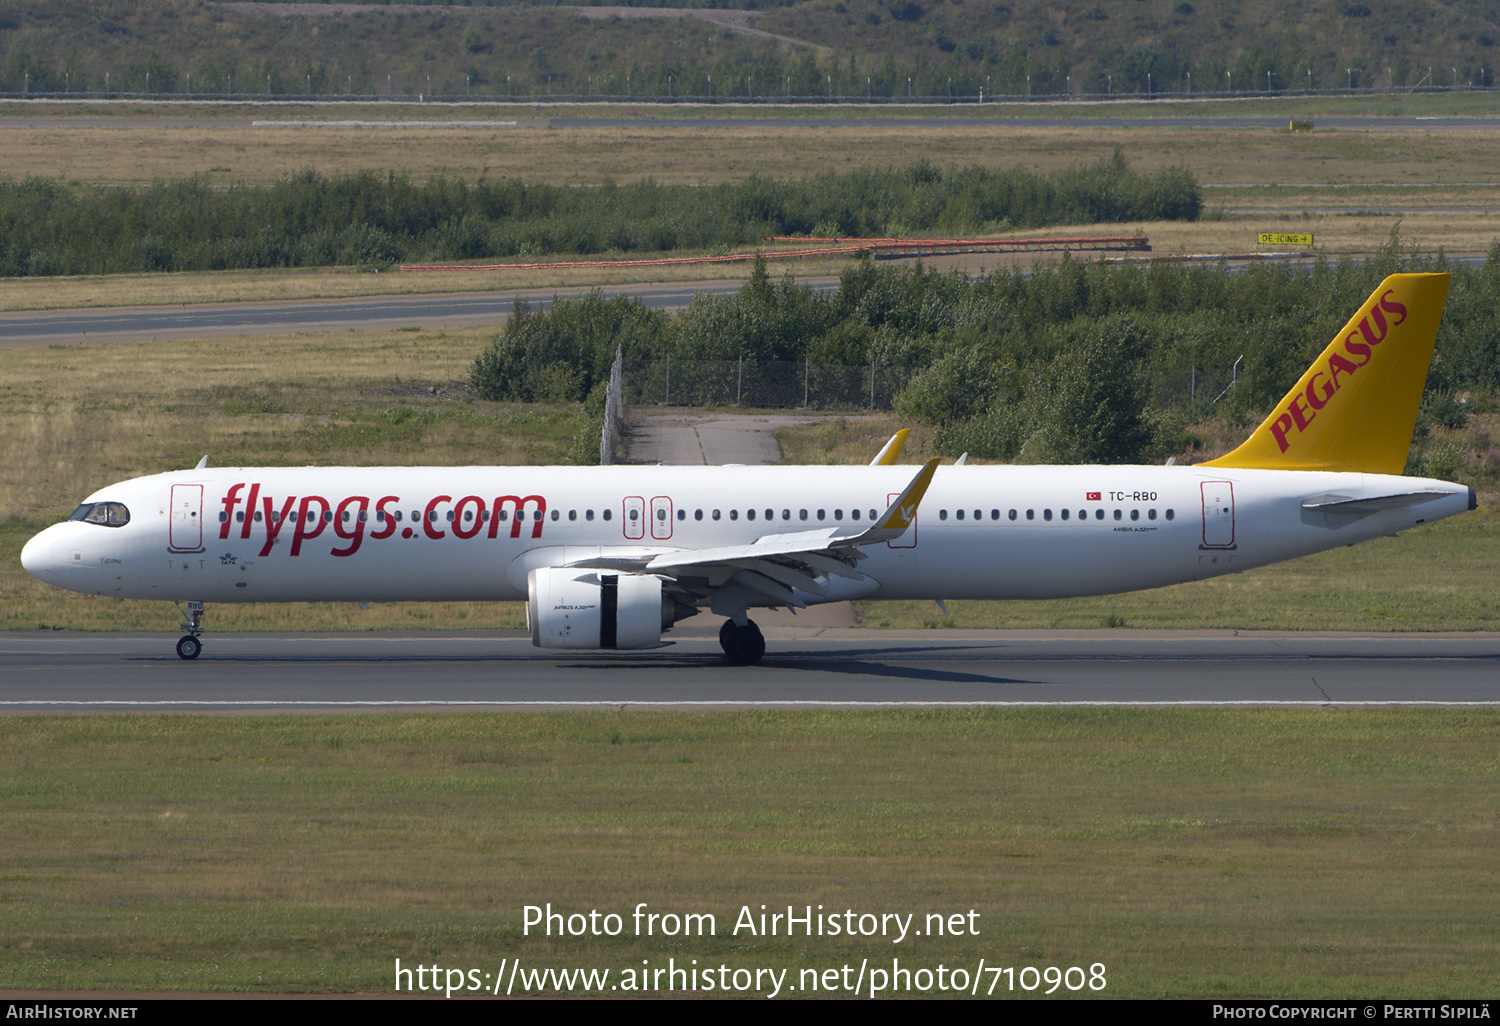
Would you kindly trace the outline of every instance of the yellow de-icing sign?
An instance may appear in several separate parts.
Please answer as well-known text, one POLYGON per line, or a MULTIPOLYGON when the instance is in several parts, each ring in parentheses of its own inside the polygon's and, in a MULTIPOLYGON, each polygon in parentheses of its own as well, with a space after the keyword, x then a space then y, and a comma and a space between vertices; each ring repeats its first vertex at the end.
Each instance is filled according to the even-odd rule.
POLYGON ((1309 246, 1313 245, 1313 234, 1276 233, 1264 232, 1257 235, 1257 244, 1262 245, 1286 245, 1309 246))
POLYGON ((1289 131, 1293 133, 1311 133, 1314 129, 1314 125, 1312 121, 1307 121, 1291 120, 1289 124, 1289 131))

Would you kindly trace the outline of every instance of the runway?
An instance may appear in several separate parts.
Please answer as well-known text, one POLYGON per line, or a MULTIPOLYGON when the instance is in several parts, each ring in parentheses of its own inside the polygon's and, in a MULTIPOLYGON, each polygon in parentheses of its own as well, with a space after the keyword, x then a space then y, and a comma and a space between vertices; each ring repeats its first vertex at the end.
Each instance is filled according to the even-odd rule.
POLYGON ((1500 706, 1500 633, 1396 635, 1202 631, 893 631, 790 628, 771 631, 765 661, 754 667, 729 667, 719 653, 715 623, 673 633, 678 643, 655 651, 561 653, 534 649, 523 632, 390 632, 351 634, 209 634, 201 659, 187 663, 175 657, 172 634, 9 633, 0 642, 0 712, 115 711, 248 712, 615 707, 845 707, 1011 705, 1359 706, 1382 705, 1500 706))

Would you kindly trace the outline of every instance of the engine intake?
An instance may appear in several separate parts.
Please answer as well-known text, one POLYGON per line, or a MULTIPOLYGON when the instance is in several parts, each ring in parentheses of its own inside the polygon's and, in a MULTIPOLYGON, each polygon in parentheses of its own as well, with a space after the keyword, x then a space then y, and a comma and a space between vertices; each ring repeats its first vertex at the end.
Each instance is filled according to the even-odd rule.
POLYGON ((677 621, 696 614, 698 610, 663 594, 660 577, 629 574, 603 574, 593 571, 543 567, 529 572, 527 613, 533 644, 541 648, 570 649, 641 649, 661 646, 661 633, 677 621))

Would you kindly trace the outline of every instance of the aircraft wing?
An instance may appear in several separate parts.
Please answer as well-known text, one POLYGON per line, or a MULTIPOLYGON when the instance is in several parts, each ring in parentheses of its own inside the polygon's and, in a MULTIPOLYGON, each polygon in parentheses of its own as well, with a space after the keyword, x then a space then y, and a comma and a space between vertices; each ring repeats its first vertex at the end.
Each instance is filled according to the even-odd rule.
POLYGON ((936 458, 925 464, 894 502, 867 528, 852 526, 765 535, 751 543, 699 549, 679 549, 621 557, 595 557, 567 564, 571 567, 657 575, 672 578, 695 577, 735 582, 786 605, 803 606, 793 593, 793 589, 815 594, 827 593, 827 586, 819 582, 832 577, 863 578, 855 567, 865 556, 860 546, 895 540, 908 530, 939 463, 936 458))

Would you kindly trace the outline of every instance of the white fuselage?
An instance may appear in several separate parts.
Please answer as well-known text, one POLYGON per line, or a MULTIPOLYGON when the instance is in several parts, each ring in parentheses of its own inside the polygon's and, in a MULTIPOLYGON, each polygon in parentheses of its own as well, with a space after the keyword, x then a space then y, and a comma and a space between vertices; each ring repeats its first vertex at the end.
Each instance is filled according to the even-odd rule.
MULTIPOLYGON (((282 468, 200 469, 135 479, 102 489, 87 501, 120 503, 130 514, 124 526, 73 520, 48 528, 26 544, 25 568, 41 580, 73 591, 125 598, 229 602, 453 600, 525 600, 528 570, 598 558, 747 544, 770 534, 867 525, 909 483, 913 467, 627 467, 282 468)), ((1142 466, 947 466, 938 469, 913 527, 895 542, 866 545, 860 580, 842 580, 824 593, 799 595, 809 603, 858 597, 964 599, 1051 598, 1137 590, 1230 573, 1365 540, 1458 514, 1470 507, 1468 489, 1447 482, 1362 474, 1142 466), (1332 514, 1307 509, 1305 502, 1418 492, 1441 493, 1394 509, 1332 514)))

